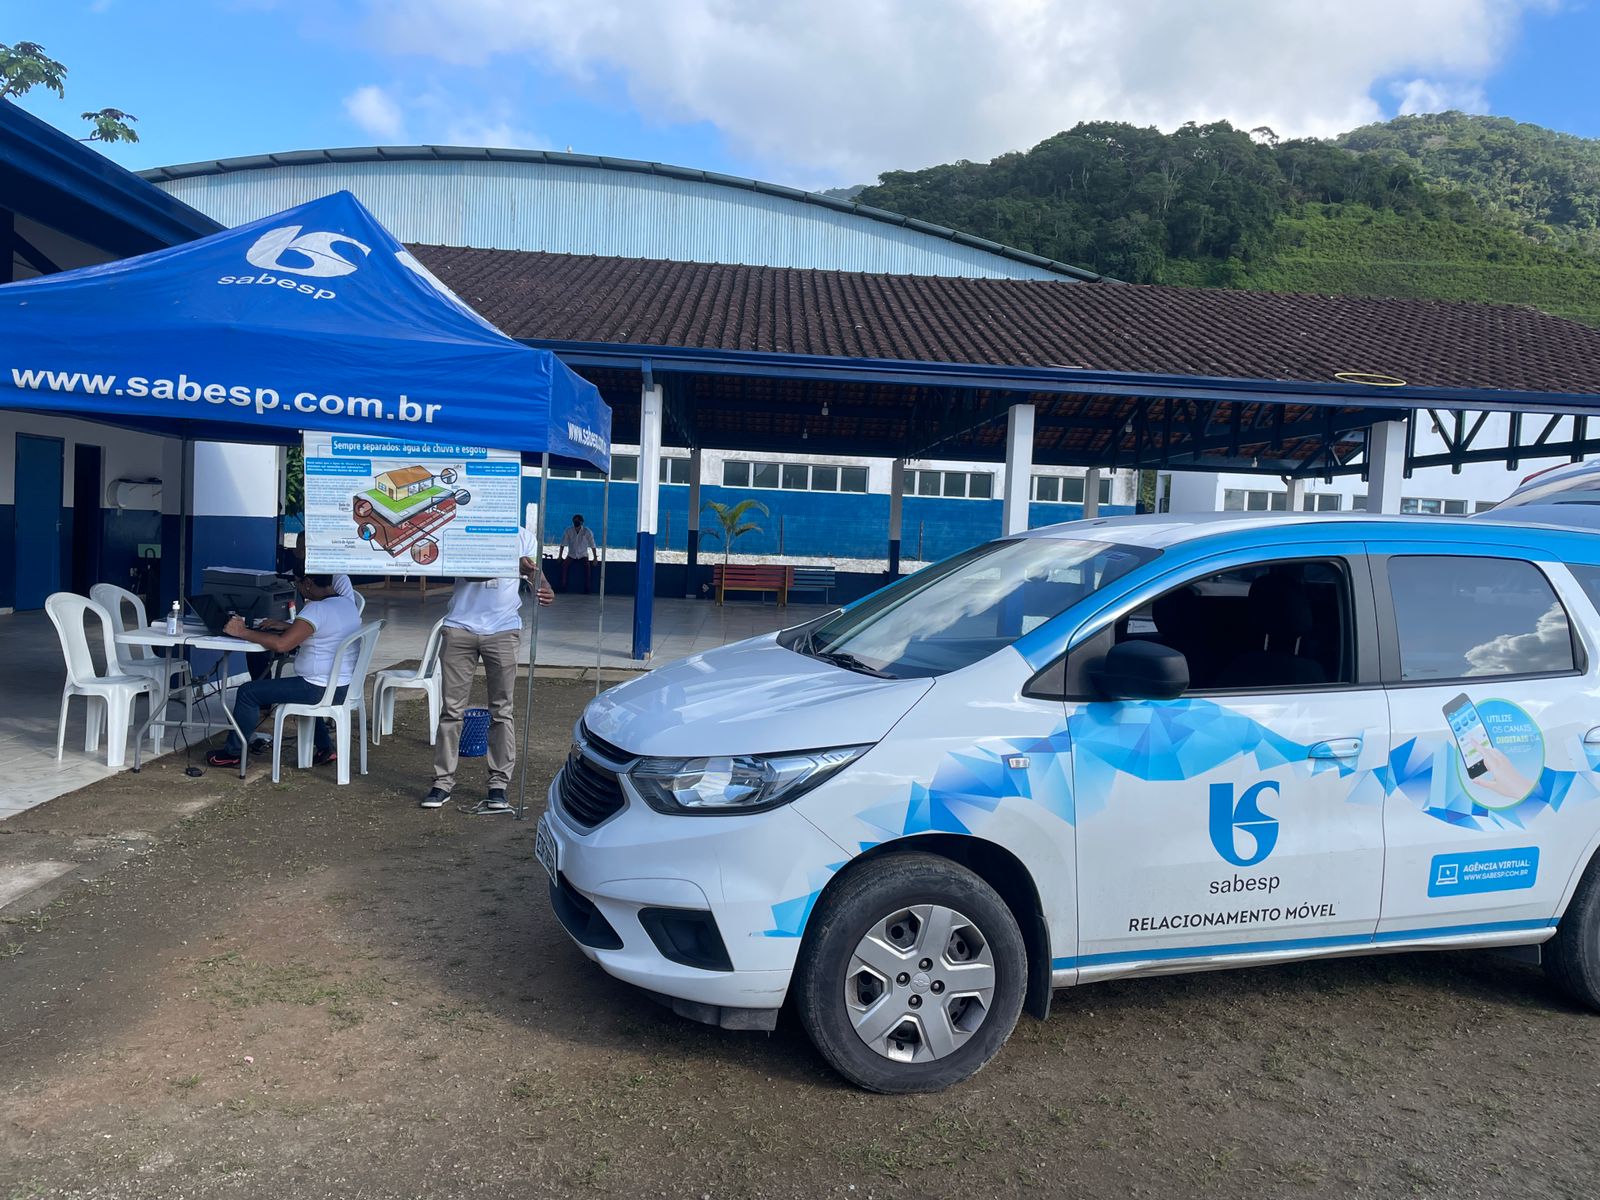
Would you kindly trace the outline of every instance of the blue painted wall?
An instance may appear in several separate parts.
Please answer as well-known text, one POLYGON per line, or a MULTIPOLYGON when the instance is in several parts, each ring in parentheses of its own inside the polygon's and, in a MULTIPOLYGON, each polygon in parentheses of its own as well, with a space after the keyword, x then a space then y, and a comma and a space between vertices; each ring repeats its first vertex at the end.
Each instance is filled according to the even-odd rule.
MULTIPOLYGON (((702 501, 731 504, 750 498, 765 504, 771 516, 751 516, 763 529, 742 536, 735 544, 736 552, 756 555, 852 558, 886 558, 890 498, 884 493, 849 494, 701 486, 702 501)), ((1001 535, 1002 502, 907 496, 903 505, 902 554, 907 558, 941 559, 1001 535)), ((545 526, 546 544, 557 544, 573 513, 582 513, 592 529, 600 530, 604 484, 594 480, 551 479, 545 526)), ((612 483, 606 540, 608 547, 632 549, 636 542, 638 485, 634 483, 612 483)), ((660 488, 661 519, 656 548, 680 551, 687 549, 688 486, 666 484, 660 488)), ((1043 526, 1082 518, 1081 504, 1030 504, 1030 526, 1043 526)), ((538 502, 539 479, 523 478, 523 503, 538 502)), ((721 541, 702 536, 701 554, 709 561, 720 553, 721 541)), ((1131 507, 1101 505, 1102 515, 1131 514, 1131 507)), ((713 519, 708 512, 700 517, 703 534, 713 519)))

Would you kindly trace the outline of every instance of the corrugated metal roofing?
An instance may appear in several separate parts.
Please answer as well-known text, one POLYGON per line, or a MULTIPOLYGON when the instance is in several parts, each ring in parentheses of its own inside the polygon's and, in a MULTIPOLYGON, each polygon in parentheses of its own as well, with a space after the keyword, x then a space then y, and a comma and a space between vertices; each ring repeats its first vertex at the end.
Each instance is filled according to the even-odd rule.
POLYGON ((305 151, 163 167, 144 172, 145 178, 228 225, 241 224, 337 190, 349 189, 403 240, 487 248, 910 274, 1097 282, 1096 273, 894 213, 780 185, 661 164, 550 152, 423 146, 305 151))

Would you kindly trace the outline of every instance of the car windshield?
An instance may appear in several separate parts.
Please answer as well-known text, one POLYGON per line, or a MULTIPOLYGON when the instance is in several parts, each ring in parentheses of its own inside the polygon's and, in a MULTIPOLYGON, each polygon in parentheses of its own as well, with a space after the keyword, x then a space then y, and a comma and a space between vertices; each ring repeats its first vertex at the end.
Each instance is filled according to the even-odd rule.
POLYGON ((1160 552, 1149 549, 1097 541, 1036 537, 988 543, 919 572, 864 603, 824 621, 791 644, 795 650, 859 672, 896 678, 937 676, 967 666, 998 651, 1160 552))

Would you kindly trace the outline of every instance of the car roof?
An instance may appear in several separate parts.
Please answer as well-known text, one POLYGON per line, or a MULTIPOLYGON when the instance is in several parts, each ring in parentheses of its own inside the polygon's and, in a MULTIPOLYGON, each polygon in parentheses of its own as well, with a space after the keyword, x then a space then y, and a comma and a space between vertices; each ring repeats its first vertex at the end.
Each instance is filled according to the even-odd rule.
POLYGON ((1296 534, 1333 539, 1358 536, 1385 539, 1402 536, 1408 540, 1432 540, 1542 547, 1559 559, 1572 550, 1571 538, 1579 538, 1584 560, 1600 559, 1600 542, 1592 531, 1578 526, 1530 521, 1494 520, 1489 513, 1472 518, 1340 513, 1263 513, 1231 512, 1106 517, 1065 523, 1026 531, 1018 537, 1089 539, 1159 549, 1216 538, 1256 535, 1264 546, 1277 541, 1300 540, 1296 534))

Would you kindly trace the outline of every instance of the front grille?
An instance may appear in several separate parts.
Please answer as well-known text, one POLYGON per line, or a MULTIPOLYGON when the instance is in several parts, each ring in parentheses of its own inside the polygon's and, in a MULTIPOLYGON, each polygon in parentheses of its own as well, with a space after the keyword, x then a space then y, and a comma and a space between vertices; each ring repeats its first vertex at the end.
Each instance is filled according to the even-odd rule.
MULTIPOLYGON (((626 804, 618 774, 586 755, 582 744, 575 744, 558 779, 558 796, 562 809, 571 820, 585 830, 592 828, 619 812, 626 804)), ((628 757, 619 752, 617 757, 625 762, 628 757)))

